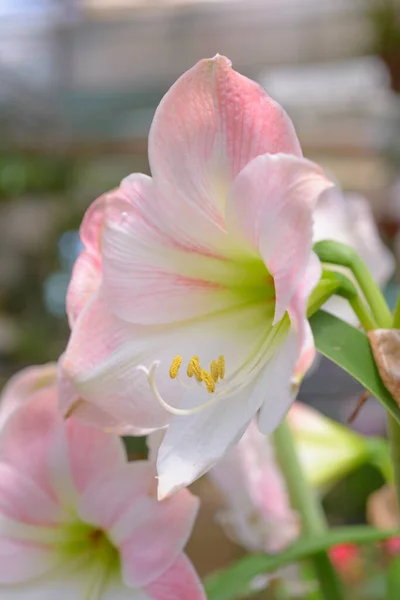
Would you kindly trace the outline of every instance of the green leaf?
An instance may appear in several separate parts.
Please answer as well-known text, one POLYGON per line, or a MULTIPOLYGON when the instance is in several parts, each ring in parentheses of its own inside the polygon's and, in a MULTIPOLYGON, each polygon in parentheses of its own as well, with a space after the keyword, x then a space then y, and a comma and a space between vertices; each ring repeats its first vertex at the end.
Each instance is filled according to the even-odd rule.
POLYGON ((235 600, 249 596, 257 591, 251 589, 252 581, 259 575, 271 573, 289 564, 304 560, 317 553, 339 544, 352 542, 357 544, 378 542, 400 534, 397 530, 383 531, 367 526, 356 526, 331 529, 317 536, 300 539, 282 553, 277 555, 260 554, 247 556, 226 569, 212 574, 206 579, 205 584, 208 600, 235 600))
POLYGON ((310 318, 310 322, 317 350, 322 354, 342 368, 351 375, 364 387, 374 395, 400 425, 400 410, 390 393, 385 387, 380 377, 372 354, 367 336, 362 332, 336 317, 322 310, 316 313, 310 318))
POLYGON ((387 579, 386 600, 399 600, 400 596, 400 557, 396 557, 391 564, 388 573, 387 579))

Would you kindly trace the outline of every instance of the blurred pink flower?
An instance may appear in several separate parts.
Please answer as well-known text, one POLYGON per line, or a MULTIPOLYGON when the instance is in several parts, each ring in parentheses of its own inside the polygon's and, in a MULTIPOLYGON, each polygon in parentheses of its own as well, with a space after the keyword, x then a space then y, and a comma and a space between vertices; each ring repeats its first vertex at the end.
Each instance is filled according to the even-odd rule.
MULTIPOLYGON (((255 422, 252 422, 240 441, 209 471, 209 476, 224 498, 226 506, 217 516, 228 536, 250 551, 279 552, 289 545, 300 535, 301 525, 297 514, 291 507, 285 483, 276 459, 272 440, 259 432, 255 422)), ((289 412, 287 419, 291 429, 305 476, 309 483, 319 489, 324 488, 368 460, 369 454, 368 447, 363 437, 340 424, 326 417, 314 409, 299 402, 295 402, 289 412)), ((154 433, 150 438, 151 457, 155 455, 159 441, 154 433)))
POLYGON ((128 463, 122 442, 117 436, 83 424, 73 418, 65 422, 57 410, 57 394, 55 384, 56 367, 30 368, 14 377, 3 394, 2 409, 8 411, 0 433, 0 598, 5 600, 20 599, 61 600, 65 599, 144 600, 204 600, 205 596, 193 568, 183 552, 198 510, 198 500, 185 489, 159 504, 156 499, 155 469, 151 463, 143 461, 128 463))
POLYGON ((229 537, 239 543, 249 551, 261 551, 269 553, 276 553, 282 551, 296 539, 300 533, 300 521, 298 515, 291 507, 284 480, 275 459, 272 443, 267 437, 259 432, 254 421, 236 446, 209 472, 209 476, 224 497, 227 508, 217 513, 217 518, 229 537))
POLYGON ((294 391, 314 357, 314 343, 305 313, 308 297, 320 277, 320 263, 312 251, 312 213, 321 192, 332 186, 318 166, 304 159, 291 121, 280 107, 258 85, 232 70, 228 59, 220 56, 199 62, 175 83, 158 106, 149 135, 149 158, 153 178, 137 173, 126 178, 117 189, 95 203, 86 215, 81 231, 85 249, 75 268, 67 302, 73 331, 62 364, 61 408, 65 415, 80 409, 91 422, 108 426, 120 431, 138 433, 168 427, 158 455, 159 497, 164 497, 205 473, 242 435, 251 419, 257 415, 259 429, 268 434, 280 423, 293 399, 294 391), (198 383, 176 377, 181 361, 198 383))

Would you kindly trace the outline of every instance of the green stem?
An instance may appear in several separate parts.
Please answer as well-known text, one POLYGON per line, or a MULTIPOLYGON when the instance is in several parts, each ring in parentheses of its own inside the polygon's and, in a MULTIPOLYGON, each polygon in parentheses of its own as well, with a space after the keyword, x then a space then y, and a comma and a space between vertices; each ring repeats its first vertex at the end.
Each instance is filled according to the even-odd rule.
POLYGON ((387 412, 387 427, 392 461, 394 476, 394 481, 396 492, 398 505, 400 508, 400 427, 396 420, 387 412))
POLYGON ((358 295, 348 300, 354 312, 358 318, 365 331, 370 331, 378 328, 378 324, 374 318, 371 314, 367 309, 364 303, 358 295))
POLYGON ((323 263, 333 264, 346 267, 352 272, 366 300, 379 327, 386 328, 392 327, 392 316, 381 291, 376 283, 369 270, 355 250, 346 245, 339 242, 331 241, 322 241, 314 244, 314 250, 323 263))
MULTIPOLYGON (((313 536, 323 533, 327 528, 326 518, 320 503, 317 499, 314 492, 307 482, 301 467, 289 425, 285 420, 274 433, 274 439, 276 455, 284 476, 292 503, 299 513, 302 519, 303 533, 309 536, 313 536)), ((343 600, 344 596, 341 583, 326 551, 314 555, 311 560, 320 585, 321 592, 325 600, 343 600)))
POLYGON ((398 298, 397 299, 397 300, 393 315, 393 323, 392 327, 395 329, 400 329, 400 294, 398 298))

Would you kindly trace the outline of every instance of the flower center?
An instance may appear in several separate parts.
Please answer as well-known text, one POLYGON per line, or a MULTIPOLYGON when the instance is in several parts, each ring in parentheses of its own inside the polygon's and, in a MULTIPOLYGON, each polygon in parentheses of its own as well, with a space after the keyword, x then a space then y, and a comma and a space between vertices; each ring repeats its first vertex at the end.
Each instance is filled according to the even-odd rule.
MULTIPOLYGON (((190 360, 187 367, 187 376, 190 378, 195 377, 198 383, 204 382, 209 393, 214 393, 216 385, 218 381, 224 379, 225 373, 225 358, 221 354, 217 360, 212 360, 211 362, 209 371, 201 367, 198 356, 193 356, 190 360)), ((182 364, 182 356, 178 355, 173 358, 169 372, 170 378, 174 379, 178 377, 180 368, 182 364)))

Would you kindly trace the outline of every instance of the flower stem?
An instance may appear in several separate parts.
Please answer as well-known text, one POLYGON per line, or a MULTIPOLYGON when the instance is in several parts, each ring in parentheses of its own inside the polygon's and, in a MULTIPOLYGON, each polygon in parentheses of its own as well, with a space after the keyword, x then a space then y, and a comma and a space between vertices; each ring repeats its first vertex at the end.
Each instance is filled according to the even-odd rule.
POLYGON ((392 462, 394 477, 394 482, 397 498, 397 503, 400 508, 400 427, 396 420, 387 412, 387 427, 390 447, 392 462))
POLYGON ((355 250, 339 242, 329 240, 318 242, 314 245, 314 249, 322 263, 334 264, 346 267, 352 272, 358 284, 362 291, 376 321, 381 328, 388 328, 392 327, 392 316, 381 291, 367 267, 355 250))
POLYGON ((398 296, 397 300, 393 315, 393 322, 392 327, 395 329, 400 329, 400 294, 399 297, 398 296))
MULTIPOLYGON (((284 475, 289 494, 293 505, 301 516, 304 536, 312 536, 322 534, 327 528, 326 518, 321 505, 316 497, 314 491, 307 482, 302 469, 289 425, 285 420, 274 433, 275 450, 278 462, 284 475)), ((343 600, 344 596, 341 583, 326 551, 313 555, 311 559, 320 587, 324 600, 343 600)))

